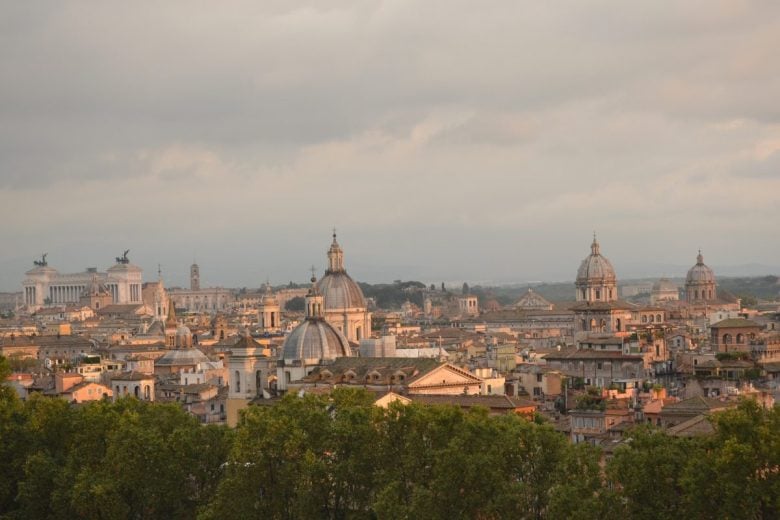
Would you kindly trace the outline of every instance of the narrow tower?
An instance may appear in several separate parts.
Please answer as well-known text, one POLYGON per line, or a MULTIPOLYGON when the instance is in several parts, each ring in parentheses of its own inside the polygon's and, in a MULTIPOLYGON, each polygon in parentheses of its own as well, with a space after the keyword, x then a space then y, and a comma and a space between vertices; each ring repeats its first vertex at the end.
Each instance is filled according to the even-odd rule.
POLYGON ((191 287, 190 287, 192 291, 200 291, 200 286, 199 267, 197 263, 193 263, 190 268, 190 283, 191 287))

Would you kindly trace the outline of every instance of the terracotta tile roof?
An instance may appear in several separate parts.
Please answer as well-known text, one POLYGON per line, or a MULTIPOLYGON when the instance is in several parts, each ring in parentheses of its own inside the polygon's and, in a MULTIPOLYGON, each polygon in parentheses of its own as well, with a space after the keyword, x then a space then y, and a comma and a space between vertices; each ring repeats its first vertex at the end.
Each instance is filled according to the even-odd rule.
POLYGON ((755 327, 762 328, 762 326, 754 321, 742 318, 729 318, 710 325, 710 328, 728 328, 755 327))
POLYGON ((407 396, 414 402, 436 405, 453 405, 468 408, 476 406, 483 406, 492 409, 511 409, 531 407, 538 408, 537 404, 528 400, 501 395, 462 395, 413 395, 407 396))
POLYGON ((548 360, 567 360, 565 359, 578 360, 600 359, 611 360, 642 361, 644 357, 635 355, 626 355, 619 351, 615 351, 583 349, 584 350, 553 352, 555 353, 547 354, 543 357, 548 360))

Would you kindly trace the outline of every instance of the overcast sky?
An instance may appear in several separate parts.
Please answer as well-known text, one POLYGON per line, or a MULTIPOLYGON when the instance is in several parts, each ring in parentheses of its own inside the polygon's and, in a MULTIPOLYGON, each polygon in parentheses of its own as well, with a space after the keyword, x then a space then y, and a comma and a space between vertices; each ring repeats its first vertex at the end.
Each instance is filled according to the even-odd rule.
POLYGON ((17 290, 34 257, 48 251, 50 265, 65 272, 108 267, 123 250, 154 280, 159 262, 168 285, 185 284, 192 259, 198 260, 205 285, 248 286, 305 279, 312 263, 323 271, 332 227, 337 226, 348 270, 357 280, 380 281, 399 279, 491 281, 572 280, 596 229, 604 252, 621 276, 642 274, 680 276, 701 247, 710 266, 780 265, 780 2, 726 0, 629 2, 405 1, 36 2, 0 1, 0 289, 17 290))

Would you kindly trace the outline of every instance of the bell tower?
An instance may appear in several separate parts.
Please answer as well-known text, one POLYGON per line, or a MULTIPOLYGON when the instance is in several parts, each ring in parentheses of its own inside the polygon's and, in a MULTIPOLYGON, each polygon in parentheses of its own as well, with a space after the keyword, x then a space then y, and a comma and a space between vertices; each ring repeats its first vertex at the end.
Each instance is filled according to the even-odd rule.
POLYGON ((199 267, 197 263, 193 263, 190 268, 190 289, 193 291, 200 291, 200 284, 199 267))

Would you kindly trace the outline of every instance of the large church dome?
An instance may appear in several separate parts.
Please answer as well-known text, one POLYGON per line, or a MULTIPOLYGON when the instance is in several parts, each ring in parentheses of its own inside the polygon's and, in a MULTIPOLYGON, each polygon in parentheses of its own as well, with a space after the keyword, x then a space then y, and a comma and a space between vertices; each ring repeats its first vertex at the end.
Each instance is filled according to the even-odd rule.
POLYGON ((351 278, 346 272, 329 272, 320 281, 318 287, 324 297, 325 303, 326 310, 352 308, 366 308, 365 299, 361 289, 351 278))
POLYGON ((349 343, 345 336, 332 325, 323 318, 323 297, 319 292, 316 283, 316 279, 312 277, 312 287, 306 297, 306 318, 290 334, 285 340, 280 356, 283 361, 300 361, 307 365, 318 364, 324 361, 328 361, 351 355, 349 343))
POLYGON ((366 303, 362 291, 356 282, 345 271, 343 261, 343 252, 337 241, 334 232, 332 244, 328 252, 329 265, 324 277, 318 283, 317 288, 324 298, 326 310, 358 308, 366 308, 366 303))
POLYGON ((577 284, 608 282, 616 282, 616 275, 614 269, 610 261, 605 257, 600 254, 600 247, 598 242, 595 237, 591 246, 591 254, 582 261, 577 273, 577 284))
POLYGON ((333 360, 340 357, 350 356, 351 352, 347 339, 335 328, 323 319, 307 319, 296 327, 286 339, 283 346, 281 358, 285 360, 301 360, 307 364, 316 364, 326 360, 333 360))
POLYGON ((715 283, 715 276, 713 270, 703 263, 703 257, 700 251, 697 257, 697 263, 688 271, 686 279, 686 284, 715 283))

